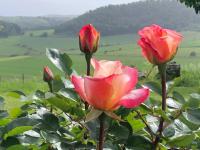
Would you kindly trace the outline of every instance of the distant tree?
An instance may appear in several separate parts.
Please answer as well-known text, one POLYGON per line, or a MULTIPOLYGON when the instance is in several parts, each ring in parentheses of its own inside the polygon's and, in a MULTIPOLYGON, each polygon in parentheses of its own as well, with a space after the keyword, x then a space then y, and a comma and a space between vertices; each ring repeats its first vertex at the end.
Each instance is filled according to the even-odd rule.
POLYGON ((41 37, 48 37, 48 33, 47 32, 43 32, 40 36, 41 37))
POLYGON ((15 24, 6 22, 0 20, 0 37, 7 37, 11 35, 16 35, 23 34, 23 32, 19 26, 15 24))
POLYGON ((200 0, 179 0, 180 2, 185 4, 186 6, 193 7, 194 8, 196 13, 200 13, 200 0))
POLYGON ((31 37, 35 36, 34 35, 32 32, 28 35, 31 37))

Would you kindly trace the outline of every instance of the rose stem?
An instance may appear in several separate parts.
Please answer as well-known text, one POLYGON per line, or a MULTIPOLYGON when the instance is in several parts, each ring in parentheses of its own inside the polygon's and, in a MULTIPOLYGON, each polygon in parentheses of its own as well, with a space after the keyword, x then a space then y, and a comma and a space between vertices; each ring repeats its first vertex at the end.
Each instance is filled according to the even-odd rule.
MULTIPOLYGON (((49 90, 52 94, 53 92, 53 83, 52 82, 54 81, 48 81, 49 90)), ((51 114, 53 112, 53 108, 51 104, 50 109, 51 114)))
MULTIPOLYGON (((166 64, 162 64, 164 65, 159 65, 158 67, 161 78, 162 92, 162 111, 164 111, 165 113, 166 109, 166 64)), ((164 118, 162 117, 161 116, 159 125, 158 130, 158 134, 155 139, 154 144, 156 150, 156 148, 159 142, 162 135, 164 122, 164 118)))
MULTIPOLYGON (((85 57, 87 65, 87 69, 86 67, 87 72, 87 76, 90 76, 90 64, 92 56, 92 53, 88 52, 89 53, 85 53, 85 57)), ((88 108, 88 104, 89 103, 85 102, 85 110, 89 109, 88 108)))
POLYGON ((100 115, 99 118, 100 123, 99 138, 99 142, 97 146, 97 150, 103 150, 104 141, 105 131, 105 114, 104 113, 100 115))

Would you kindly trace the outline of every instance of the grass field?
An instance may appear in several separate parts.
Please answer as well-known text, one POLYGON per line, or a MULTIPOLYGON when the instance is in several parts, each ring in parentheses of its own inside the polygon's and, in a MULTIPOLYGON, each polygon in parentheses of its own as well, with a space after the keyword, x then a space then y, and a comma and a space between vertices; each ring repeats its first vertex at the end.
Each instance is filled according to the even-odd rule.
MULTIPOLYGON (((5 38, 0 39, 0 92, 4 92, 9 90, 13 90, 19 87, 28 93, 38 88, 46 89, 46 86, 42 84, 42 72, 43 66, 48 65, 53 69, 56 74, 60 73, 50 62, 45 55, 46 48, 55 48, 60 49, 69 54, 72 59, 74 63, 74 68, 80 73, 84 73, 85 68, 85 64, 84 57, 79 50, 78 41, 77 37, 72 38, 53 35, 53 30, 44 30, 40 31, 30 31, 26 33, 22 36, 16 36, 5 38), (40 37, 44 32, 48 33, 48 37, 40 37), (25 78, 25 83, 22 83, 22 76, 26 77, 25 78), (32 36, 29 35, 32 33, 32 36)), ((124 64, 129 65, 134 65, 140 70, 147 72, 151 66, 144 59, 141 55, 141 51, 137 44, 138 35, 131 34, 126 35, 101 37, 100 48, 94 57, 100 59, 117 60, 121 60, 124 64)), ((183 78, 189 77, 191 73, 196 74, 195 79, 198 80, 197 87, 200 85, 200 58, 200 32, 183 32, 184 39, 178 51, 176 59, 177 63, 181 64, 182 70, 184 74, 183 78), (189 53, 194 52, 196 56, 191 57, 189 53)))

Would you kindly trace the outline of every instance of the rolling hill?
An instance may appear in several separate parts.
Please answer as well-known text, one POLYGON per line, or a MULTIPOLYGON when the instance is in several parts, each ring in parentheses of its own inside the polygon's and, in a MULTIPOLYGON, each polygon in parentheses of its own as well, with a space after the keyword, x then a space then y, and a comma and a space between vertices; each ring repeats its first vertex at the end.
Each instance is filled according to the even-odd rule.
POLYGON ((156 24, 177 30, 200 30, 200 16, 195 14, 194 10, 192 8, 188 8, 183 4, 175 0, 149 0, 136 2, 120 5, 111 5, 104 7, 102 7, 92 11, 90 11, 78 17, 64 23, 60 25, 55 28, 55 34, 62 34, 75 35, 84 24, 92 23, 96 26, 99 31, 104 35, 112 35, 119 34, 134 33, 144 26, 152 24, 156 24))
POLYGON ((73 18, 75 16, 71 15, 67 16, 53 15, 50 15, 48 16, 29 17, 20 16, 6 17, 1 17, 0 15, 0 20, 16 24, 21 27, 22 30, 30 30, 47 29, 52 28, 61 24, 73 18))

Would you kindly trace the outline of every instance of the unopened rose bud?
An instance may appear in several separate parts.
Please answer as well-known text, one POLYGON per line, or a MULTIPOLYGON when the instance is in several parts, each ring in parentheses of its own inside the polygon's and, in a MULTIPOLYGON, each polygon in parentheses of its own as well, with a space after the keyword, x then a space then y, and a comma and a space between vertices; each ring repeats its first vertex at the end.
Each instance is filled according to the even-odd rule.
POLYGON ((48 66, 45 66, 43 70, 43 79, 45 82, 49 82, 53 80, 54 76, 51 70, 48 66))
POLYGON ((92 24, 88 24, 88 25, 83 26, 79 33, 79 42, 80 50, 85 53, 93 53, 97 51, 100 37, 100 33, 94 28, 92 24))

